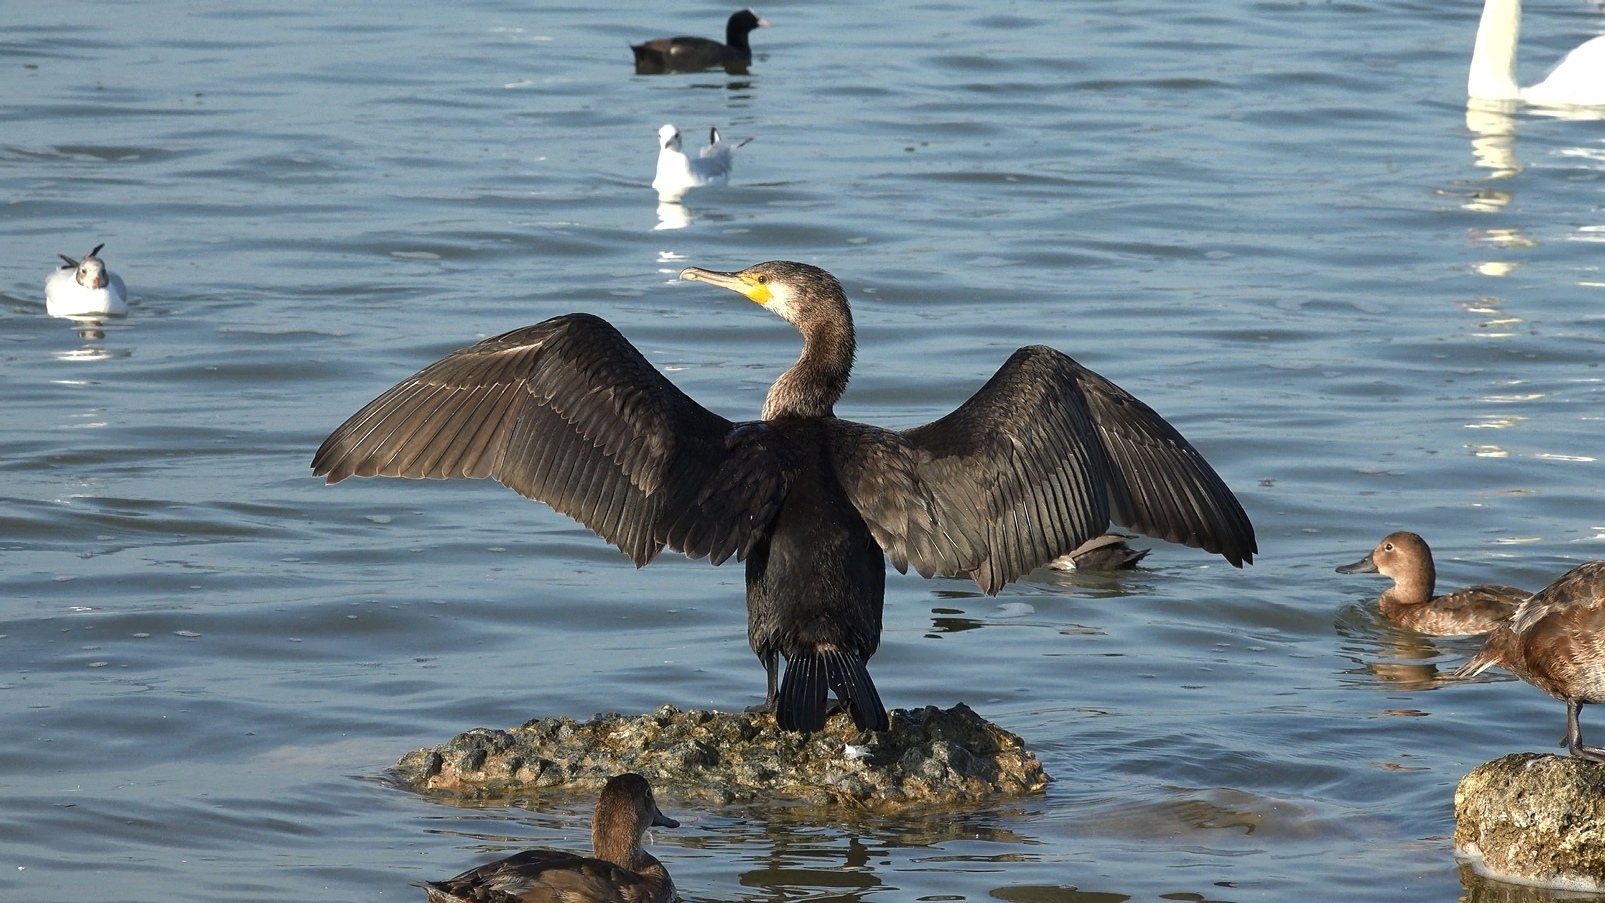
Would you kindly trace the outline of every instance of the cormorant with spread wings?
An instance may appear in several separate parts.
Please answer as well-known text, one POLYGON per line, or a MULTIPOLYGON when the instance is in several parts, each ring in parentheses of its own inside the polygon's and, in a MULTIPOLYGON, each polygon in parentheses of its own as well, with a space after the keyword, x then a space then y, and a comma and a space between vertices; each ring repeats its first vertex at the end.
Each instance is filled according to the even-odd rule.
POLYGON ((590 314, 567 314, 453 352, 370 402, 329 436, 313 457, 313 470, 333 484, 351 476, 494 479, 583 523, 643 567, 666 547, 718 565, 732 556, 745 561, 750 644, 768 674, 766 703, 783 729, 809 732, 824 726, 830 690, 861 729, 885 730, 888 717, 866 667, 880 640, 887 557, 900 572, 971 577, 988 595, 1103 532, 1111 521, 1154 537, 1205 549, 1240 567, 1257 552, 1253 526, 1232 492, 1191 444, 1146 404, 1062 353, 1041 345, 1022 347, 964 405, 932 423, 899 432, 839 419, 832 410, 848 384, 856 343, 847 297, 836 277, 812 265, 770 260, 731 274, 687 267, 679 277, 732 289, 784 318, 804 335, 802 355, 771 387, 758 421, 733 422, 711 412, 676 387, 610 324, 590 314))

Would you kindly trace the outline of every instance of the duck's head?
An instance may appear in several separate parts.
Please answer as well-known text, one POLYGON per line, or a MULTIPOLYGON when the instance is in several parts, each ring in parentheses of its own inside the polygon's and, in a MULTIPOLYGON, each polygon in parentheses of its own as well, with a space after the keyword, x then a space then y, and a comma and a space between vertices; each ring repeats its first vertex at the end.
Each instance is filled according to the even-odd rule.
POLYGON ((1335 569, 1340 573, 1379 573, 1397 580, 1401 577, 1425 577, 1429 582, 1435 578, 1435 569, 1430 549, 1422 537, 1412 532, 1400 531, 1385 536, 1367 558, 1335 569))
POLYGON ((598 801, 593 820, 592 832, 593 846, 597 856, 632 869, 645 834, 653 826, 674 828, 680 826, 677 821, 663 814, 658 808, 649 782, 639 774, 625 773, 611 778, 604 787, 598 801))

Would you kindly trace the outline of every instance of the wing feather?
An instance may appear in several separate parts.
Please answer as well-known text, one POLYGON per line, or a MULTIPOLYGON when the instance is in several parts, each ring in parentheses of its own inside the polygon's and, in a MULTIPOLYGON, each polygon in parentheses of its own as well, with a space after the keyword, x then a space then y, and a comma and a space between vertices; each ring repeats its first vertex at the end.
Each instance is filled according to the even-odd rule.
POLYGON ((988 594, 1104 532, 1111 519, 1144 533, 1217 552, 1239 566, 1256 551, 1252 526, 1235 497, 1204 459, 1179 433, 1143 403, 1060 352, 1042 345, 1019 349, 980 390, 954 412, 934 422, 898 433, 843 421, 834 424, 838 477, 889 559, 901 571, 912 565, 922 576, 968 574, 988 594))
POLYGON ((752 494, 708 499, 702 490, 729 469, 731 422, 706 410, 667 380, 611 324, 588 314, 570 314, 500 335, 448 355, 364 406, 326 439, 313 458, 313 470, 333 484, 351 476, 389 476, 436 479, 492 477, 525 496, 545 502, 582 523, 625 552, 638 566, 649 562, 666 546, 718 562, 749 547, 776 503, 777 476, 762 477, 763 461, 739 463, 734 468, 760 471, 732 484, 752 494))

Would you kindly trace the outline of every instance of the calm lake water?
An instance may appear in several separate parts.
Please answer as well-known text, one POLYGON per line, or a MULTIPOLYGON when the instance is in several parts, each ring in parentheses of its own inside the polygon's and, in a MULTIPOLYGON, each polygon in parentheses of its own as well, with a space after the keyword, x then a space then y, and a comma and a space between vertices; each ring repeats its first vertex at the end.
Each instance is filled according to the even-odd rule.
MULTIPOLYGON (((1605 550, 1601 445, 1605 310, 1605 124, 1531 115, 1466 118, 1464 76, 1480 3, 1130 0, 1063 4, 770 2, 750 75, 634 76, 627 43, 668 33, 718 34, 731 8, 704 3, 642 12, 592 6, 157 2, 12 4, 0 50, 0 891, 0 899, 55 901, 421 900, 415 886, 524 845, 586 846, 587 800, 467 810, 420 798, 384 781, 399 756, 474 726, 508 727, 533 717, 753 704, 764 682, 745 641, 741 570, 669 556, 641 571, 580 526, 494 484, 357 480, 326 488, 307 469, 321 438, 371 397, 454 347, 573 309, 605 315, 692 396, 730 418, 749 418, 800 344, 790 327, 732 294, 673 280, 684 264, 731 270, 772 257, 811 261, 842 277, 861 327, 859 369, 840 414, 902 428, 949 412, 1022 343, 1056 345, 1148 401, 1195 441, 1239 495, 1259 528, 1262 559, 1240 572, 1199 551, 1159 544, 1140 572, 1118 577, 1037 573, 989 599, 965 581, 892 576, 876 679, 889 707, 966 704, 1026 738, 1056 780, 1043 795, 970 812, 874 819, 761 807, 710 810, 659 797, 683 824, 654 845, 688 900, 1537 900, 1543 893, 1480 883, 1451 856, 1453 786, 1474 765, 1511 751, 1554 749, 1564 707, 1498 672, 1472 685, 1444 685, 1476 642, 1414 640, 1379 625, 1372 600, 1385 581, 1333 574, 1394 528, 1420 531, 1437 549, 1442 586, 1498 581, 1533 588, 1605 550), (77 256, 99 243, 132 294, 131 315, 87 336, 44 312, 43 283, 59 252, 77 256), (700 147, 708 125, 743 140, 731 186, 660 214, 649 185, 663 122, 700 147)), ((1605 13, 1577 0, 1530 0, 1523 36, 1523 81, 1605 25, 1605 13)))

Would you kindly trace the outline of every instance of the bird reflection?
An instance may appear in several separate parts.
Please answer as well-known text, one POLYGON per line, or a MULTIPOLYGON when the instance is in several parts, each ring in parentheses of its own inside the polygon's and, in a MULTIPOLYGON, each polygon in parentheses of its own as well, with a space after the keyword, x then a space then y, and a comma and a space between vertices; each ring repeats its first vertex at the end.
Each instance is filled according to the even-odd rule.
POLYGON ((1371 599, 1363 603, 1353 603, 1344 607, 1334 626, 1338 636, 1348 641, 1340 650, 1356 666, 1346 670, 1346 674, 1364 676, 1358 683, 1372 685, 1388 690, 1422 691, 1435 689, 1455 681, 1448 671, 1440 671, 1439 664, 1455 665, 1479 645, 1478 638, 1457 644, 1395 627, 1382 619, 1371 599))
POLYGON ((671 203, 660 203, 657 207, 658 224, 653 227, 654 231, 681 229, 690 225, 694 219, 689 210, 676 201, 671 203))

